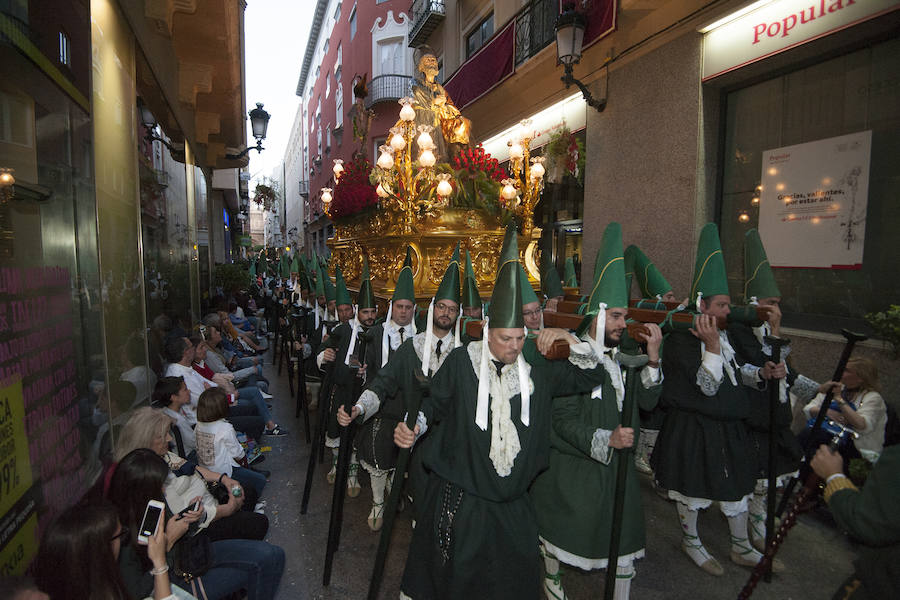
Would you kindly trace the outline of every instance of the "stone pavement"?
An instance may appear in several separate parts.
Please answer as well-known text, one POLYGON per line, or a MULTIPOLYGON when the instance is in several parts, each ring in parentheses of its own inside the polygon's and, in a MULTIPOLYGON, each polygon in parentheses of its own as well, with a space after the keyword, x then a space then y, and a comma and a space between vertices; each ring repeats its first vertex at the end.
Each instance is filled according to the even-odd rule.
MULTIPOLYGON (((365 525, 372 498, 366 474, 360 469, 361 495, 345 499, 342 540, 334 561, 331 585, 321 586, 330 507, 333 487, 326 482, 327 462, 317 467, 307 515, 299 514, 309 452, 301 419, 294 419, 295 401, 290 397, 285 373, 279 379, 270 363, 263 367, 270 381, 276 421, 290 429, 290 435, 266 440, 272 448, 262 466, 273 473, 263 496, 270 521, 269 541, 286 549, 286 569, 276 600, 329 599, 365 599, 379 536, 365 525)), ((699 520, 700 534, 709 551, 718 558, 726 573, 721 577, 710 576, 696 568, 680 550, 680 530, 674 506, 655 494, 648 478, 641 476, 647 535, 646 557, 636 562, 637 576, 631 589, 634 600, 735 599, 751 571, 730 562, 727 521, 715 507, 702 513, 699 520)), ((828 600, 851 571, 855 554, 851 542, 820 513, 803 515, 778 554, 787 567, 787 572, 774 575, 771 584, 760 583, 752 598, 771 600, 828 600)), ((411 533, 410 510, 398 515, 380 597, 396 600, 411 533)), ((602 598, 604 572, 587 573, 564 567, 563 582, 570 600, 591 600, 602 598)))

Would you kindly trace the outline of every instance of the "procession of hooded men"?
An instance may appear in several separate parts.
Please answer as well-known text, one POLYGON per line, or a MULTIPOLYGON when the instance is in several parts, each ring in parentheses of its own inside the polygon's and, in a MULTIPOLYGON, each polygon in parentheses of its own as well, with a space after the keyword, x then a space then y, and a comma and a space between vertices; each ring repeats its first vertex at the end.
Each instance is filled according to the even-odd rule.
MULTIPOLYGON (((582 283, 588 294, 576 302, 562 290, 575 273, 562 280, 551 265, 543 270, 539 298, 523 269, 514 223, 507 228, 489 301, 483 304, 467 250, 463 262, 458 244, 434 296, 418 307, 409 248, 384 316, 378 313, 365 255, 357 299, 353 302, 338 268, 333 287, 324 261, 305 261, 293 286, 295 306, 304 310, 304 341, 327 389, 318 409, 328 411, 324 444, 334 451, 327 482, 346 487, 346 496, 356 498, 367 479, 368 529, 390 542, 391 492, 412 510, 412 537, 400 585, 400 598, 567 598, 564 570, 609 570, 607 598, 628 599, 647 545, 639 477, 649 476, 657 493, 672 502, 670 528, 680 528, 683 567, 699 578, 723 576, 722 560, 745 568, 748 577, 766 550, 767 493, 770 480, 781 490, 800 469, 804 450, 791 429, 792 421, 814 416, 824 395, 836 398, 825 423, 869 435, 884 419, 861 404, 873 385, 862 359, 841 382, 816 383, 785 365, 791 346, 780 342, 780 293, 755 229, 745 236, 744 307, 731 298, 717 228, 709 223, 700 232, 693 278, 683 303, 650 259, 634 245, 624 249, 621 226, 611 222, 603 234, 591 279, 582 283), (716 504, 728 523, 728 556, 712 554, 697 523, 699 512, 716 504), (629 315, 633 285, 642 303, 665 317, 637 325, 629 315), (347 454, 345 476, 340 477, 339 450, 347 454)), ((875 460, 885 450, 878 444, 864 448, 844 439, 841 453, 875 460)), ((777 574, 793 568, 774 557, 770 569, 777 574)), ((811 456, 828 433, 807 444, 811 456)))

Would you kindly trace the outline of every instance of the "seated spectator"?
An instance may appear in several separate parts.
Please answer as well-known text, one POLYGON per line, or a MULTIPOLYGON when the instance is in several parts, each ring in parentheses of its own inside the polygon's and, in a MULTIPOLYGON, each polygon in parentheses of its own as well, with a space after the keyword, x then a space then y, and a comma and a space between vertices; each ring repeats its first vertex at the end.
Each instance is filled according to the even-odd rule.
POLYGON ((120 459, 137 448, 146 448, 152 450, 166 461, 174 475, 167 480, 165 492, 168 505, 179 510, 184 509, 199 496, 206 511, 204 519, 199 524, 199 528, 205 528, 212 539, 263 539, 268 529, 268 520, 264 515, 253 512, 259 497, 254 488, 244 488, 239 482, 225 474, 199 466, 193 461, 188 461, 170 450, 171 437, 170 433, 171 419, 160 411, 145 408, 136 410, 117 440, 116 458, 120 459), (226 503, 217 499, 208 491, 207 483, 220 482, 229 493, 226 503), (236 497, 232 491, 236 486, 242 489, 236 497))
POLYGON ((229 361, 227 366, 239 369, 254 366, 258 366, 262 364, 262 357, 252 355, 252 352, 245 351, 236 340, 224 333, 219 315, 216 313, 210 313, 205 316, 203 320, 204 325, 208 328, 212 327, 216 329, 220 335, 221 339, 217 346, 221 349, 223 357, 229 361))
MULTIPOLYGON (((191 400, 190 404, 184 406, 184 410, 190 412, 196 420, 196 408, 201 393, 209 387, 217 387, 216 383, 202 375, 192 367, 196 351, 192 343, 186 338, 175 338, 168 343, 167 350, 168 357, 173 362, 168 365, 165 375, 175 377, 182 377, 190 393, 191 400)), ((264 431, 263 427, 268 425, 270 433, 283 436, 284 432, 272 420, 265 401, 258 392, 256 393, 245 393, 245 397, 241 398, 237 392, 231 400, 232 404, 229 410, 229 418, 255 416, 260 418, 262 427, 258 427, 244 419, 240 425, 235 421, 233 423, 238 429, 259 440, 264 431)))
MULTIPOLYGON (((164 487, 171 471, 164 460, 151 450, 141 448, 132 451, 121 459, 111 479, 109 498, 117 508, 121 524, 129 530, 131 543, 123 548, 119 557, 119 564, 131 597, 144 598, 155 587, 150 570, 160 571, 164 567, 154 564, 158 557, 148 554, 148 548, 137 543, 136 536, 148 501, 153 499, 165 502, 164 487)), ((282 549, 262 541, 240 539, 215 540, 211 544, 212 565, 202 576, 187 584, 173 569, 169 571, 172 581, 184 589, 201 586, 209 600, 223 599, 242 590, 246 590, 248 600, 269 600, 275 597, 284 567, 284 553, 282 549)), ((165 539, 171 550, 165 554, 165 564, 171 567, 191 524, 203 518, 203 510, 189 511, 179 517, 174 507, 167 505, 165 529, 165 539)))
POLYGON ((205 342, 207 349, 205 362, 215 373, 232 375, 235 386, 240 387, 247 385, 254 385, 259 388, 267 399, 272 397, 268 393, 268 382, 263 375, 261 366, 250 366, 239 369, 229 364, 224 355, 219 349, 222 339, 220 332, 214 327, 200 326, 201 339, 205 342))
POLYGON ((266 484, 266 475, 250 469, 244 449, 237 439, 234 428, 225 418, 227 414, 227 396, 220 388, 209 388, 201 396, 197 414, 198 420, 195 430, 198 460, 200 465, 232 477, 246 487, 252 486, 260 496, 266 484))
POLYGON ((262 344, 256 337, 245 331, 236 328, 230 320, 228 312, 223 308, 219 308, 216 313, 219 318, 222 333, 228 336, 235 344, 240 345, 259 353, 263 352, 267 346, 262 344))
MULTIPOLYGON (((860 436, 849 443, 842 444, 839 450, 844 459, 846 467, 851 459, 861 457, 870 462, 876 462, 883 449, 887 416, 886 404, 879 392, 878 373, 875 363, 867 358, 852 358, 848 362, 840 382, 829 382, 834 391, 833 400, 827 411, 827 418, 841 425, 852 428, 860 436)), ((812 440, 810 446, 808 438, 811 432, 809 426, 800 436, 805 448, 817 447, 821 443, 827 443, 836 431, 829 431, 824 422, 818 439, 812 440)), ((803 408, 811 424, 818 414, 824 394, 821 390, 819 394, 803 408)), ((823 388, 830 384, 823 384, 823 388)))
MULTIPOLYGON (((50 600, 128 600, 132 599, 128 578, 132 575, 121 572, 118 565, 121 549, 132 535, 129 529, 121 525, 115 507, 104 505, 73 506, 58 516, 45 531, 34 564, 34 575, 38 587, 49 595, 50 600)), ((149 586, 137 597, 158 600, 174 600, 166 559, 166 530, 161 524, 156 534, 150 537, 148 544, 142 547, 152 574, 147 574, 149 586)))
POLYGON ((200 338, 190 338, 190 342, 194 347, 194 356, 192 367, 196 372, 222 389, 228 394, 237 394, 237 404, 250 404, 256 408, 258 414, 264 419, 267 428, 264 434, 276 436, 285 435, 287 431, 279 427, 274 421, 265 398, 259 388, 255 386, 246 386, 238 387, 233 384, 233 376, 230 372, 223 374, 215 373, 206 363, 206 357, 208 353, 208 345, 200 338))
POLYGON ((256 332, 257 328, 257 321, 255 317, 246 317, 242 308, 234 301, 228 302, 228 313, 229 319, 234 326, 241 330, 249 332, 256 332))

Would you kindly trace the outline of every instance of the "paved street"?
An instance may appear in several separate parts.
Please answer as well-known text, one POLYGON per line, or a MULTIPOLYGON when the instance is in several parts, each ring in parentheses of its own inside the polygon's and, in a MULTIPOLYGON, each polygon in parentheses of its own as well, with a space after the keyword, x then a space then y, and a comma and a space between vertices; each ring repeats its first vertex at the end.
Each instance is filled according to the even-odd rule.
MULTIPOLYGON (((277 378, 271 365, 265 365, 266 373, 272 383, 277 420, 291 429, 289 436, 269 440, 272 450, 263 466, 274 473, 264 495, 271 524, 268 540, 285 548, 288 562, 277 600, 318 599, 362 599, 366 595, 379 535, 370 532, 365 522, 371 498, 367 477, 359 477, 364 488, 357 499, 346 498, 342 542, 336 558, 330 587, 321 586, 332 487, 325 482, 325 464, 316 473, 308 514, 299 514, 309 449, 303 436, 302 419, 294 420, 294 401, 290 399, 286 377, 277 378)), ((647 478, 641 477, 647 532, 647 556, 637 562, 637 577, 631 590, 634 600, 735 599, 751 571, 729 562, 727 522, 717 509, 705 511, 699 518, 700 534, 709 551, 718 558, 726 572, 723 577, 711 577, 695 567, 679 549, 680 533, 674 506, 656 495, 647 478)), ((804 515, 792 530, 778 557, 789 567, 786 573, 776 574, 770 584, 761 583, 752 598, 776 600, 806 600, 829 599, 852 569, 853 548, 842 534, 818 515, 804 515)), ((398 517, 380 598, 397 599, 400 579, 412 528, 408 510, 398 517)), ((584 573, 574 569, 565 569, 563 579, 570 600, 601 599, 604 572, 584 573)))

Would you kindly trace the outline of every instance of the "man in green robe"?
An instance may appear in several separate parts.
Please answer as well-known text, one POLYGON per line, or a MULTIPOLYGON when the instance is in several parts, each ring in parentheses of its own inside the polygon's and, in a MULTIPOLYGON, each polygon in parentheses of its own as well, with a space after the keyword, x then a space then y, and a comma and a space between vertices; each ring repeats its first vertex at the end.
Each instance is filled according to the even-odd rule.
MULTIPOLYGON (((621 229, 618 223, 611 223, 606 229, 595 261, 594 280, 581 339, 595 347, 605 370, 604 382, 590 392, 554 398, 550 448, 550 468, 538 476, 530 490, 537 516, 545 567, 544 591, 549 600, 565 599, 559 572, 559 561, 585 570, 607 569, 618 466, 613 450, 631 447, 635 438, 634 429, 621 427, 625 379, 617 359, 618 347, 625 333, 628 301, 625 285, 621 229)), ((616 571, 615 600, 627 600, 634 575, 634 559, 644 556, 645 536, 640 491, 633 461, 628 461, 622 529, 616 571)), ((640 372, 641 382, 634 391, 636 401, 633 406, 632 422, 638 422, 638 408, 649 410, 655 406, 661 391, 659 362, 662 333, 656 324, 647 324, 647 332, 640 341, 646 344, 649 363, 640 372)))
POLYGON ((717 501, 728 520, 731 537, 731 561, 742 566, 754 567, 762 556, 748 541, 748 500, 756 483, 756 459, 745 420, 749 413, 748 387, 760 390, 770 378, 784 377, 783 367, 758 369, 755 365, 741 363, 726 332, 718 328, 718 323, 725 320, 730 312, 730 300, 725 267, 716 225, 709 223, 701 230, 691 292, 700 312, 691 331, 673 331, 666 339, 662 401, 666 407, 666 416, 651 462, 658 485, 668 490, 669 497, 675 501, 682 529, 682 549, 694 563, 709 574, 721 576, 724 572, 720 564, 704 547, 697 531, 698 511, 717 501))
POLYGON ((543 308, 539 299, 529 281, 526 273, 521 263, 518 263, 519 277, 519 281, 522 299, 522 313, 525 327, 532 333, 537 334, 543 327, 543 308))
MULTIPOLYGON (((358 311, 355 311, 340 268, 336 268, 337 289, 336 294, 336 305, 341 323, 332 330, 331 334, 322 344, 322 350, 317 356, 317 363, 320 368, 329 363, 333 363, 333 382, 329 398, 325 446, 332 449, 332 467, 327 476, 328 483, 334 482, 340 442, 340 432, 337 416, 338 409, 353 393, 356 377, 364 377, 369 365, 377 369, 375 348, 366 343, 365 357, 358 356, 358 347, 369 328, 374 325, 377 311, 374 295, 370 286, 367 261, 365 261, 358 303, 358 311)), ((358 481, 359 464, 355 452, 350 459, 347 483, 347 495, 355 498, 361 490, 358 481)))
MULTIPOLYGON (((810 400, 817 390, 816 383, 794 372, 787 372, 787 377, 771 383, 779 387, 779 398, 775 415, 776 431, 770 431, 768 390, 748 390, 751 399, 749 416, 747 421, 756 458, 757 481, 753 494, 749 500, 749 531, 751 543, 762 552, 765 548, 766 501, 768 486, 769 437, 775 436, 775 452, 776 482, 779 486, 797 473, 802 452, 799 442, 791 430, 793 415, 788 388, 796 384, 795 394, 810 400)), ((768 320, 755 328, 744 322, 730 322, 728 329, 735 351, 744 362, 760 366, 772 362, 772 349, 765 337, 780 337, 781 312, 780 307, 781 295, 757 230, 752 228, 746 233, 744 241, 744 271, 745 277, 744 298, 749 305, 769 307, 768 320)), ((784 362, 791 349, 789 345, 781 348, 780 362, 784 362)))
POLYGON ((842 530, 848 532, 859 544, 859 557, 855 564, 855 571, 834 596, 834 600, 870 600, 892 598, 900 587, 900 514, 896 509, 900 499, 900 446, 885 447, 862 489, 857 489, 843 473, 843 457, 822 444, 811 462, 811 468, 826 482, 824 497, 833 516, 842 530))
POLYGON ((535 340, 526 340, 521 311, 522 305, 515 228, 507 230, 483 338, 453 350, 438 373, 431 379, 430 396, 424 400, 413 431, 402 422, 395 428, 394 439, 399 447, 411 447, 417 435, 434 435, 426 449, 425 464, 431 470, 412 540, 401 585, 401 597, 417 600, 475 598, 535 600, 542 594, 537 524, 533 505, 527 491, 535 476, 548 465, 552 395, 588 391, 603 381, 604 372, 590 346, 561 329, 544 329, 535 340), (547 361, 538 351, 547 352, 556 339, 570 343, 569 360, 547 361))
POLYGON ((417 370, 432 376, 438 372, 453 348, 460 345, 452 330, 458 316, 460 299, 459 250, 458 245, 430 305, 426 330, 416 334, 403 343, 364 391, 349 415, 339 408, 338 421, 345 426, 352 420, 361 416, 365 423, 357 437, 357 452, 372 481, 373 504, 367 519, 368 526, 374 531, 380 530, 383 522, 384 495, 390 486, 398 452, 393 442, 393 429, 408 413, 407 400, 418 387, 414 382, 414 375, 417 370))

